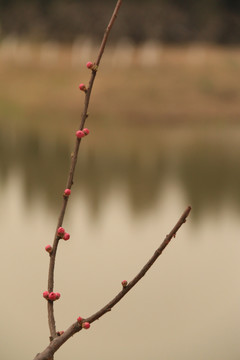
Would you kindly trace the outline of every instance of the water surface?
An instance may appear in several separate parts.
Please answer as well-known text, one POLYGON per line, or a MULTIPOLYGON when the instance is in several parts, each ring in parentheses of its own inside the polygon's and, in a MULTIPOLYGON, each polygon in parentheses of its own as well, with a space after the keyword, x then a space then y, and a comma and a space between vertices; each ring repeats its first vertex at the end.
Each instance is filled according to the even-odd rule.
MULTIPOLYGON (((239 225, 240 175, 239 166, 240 144, 240 127, 198 127, 190 130, 188 126, 163 129, 157 124, 149 129, 141 128, 130 130, 123 127, 122 132, 111 130, 105 132, 92 126, 90 136, 82 143, 75 181, 64 225, 71 234, 71 240, 60 244, 56 266, 55 290, 63 294, 55 307, 58 330, 63 330, 73 323, 79 315, 87 317, 104 305, 120 291, 122 279, 131 280, 145 263, 176 222, 185 208, 190 204, 193 209, 191 215, 167 249, 145 277, 111 312, 92 325, 90 330, 75 335, 56 355, 57 359, 79 359, 82 355, 86 359, 117 359, 212 360, 238 360, 240 354, 238 345, 240 292, 239 287, 239 225)), ((49 137, 42 133, 19 127, 12 128, 5 124, 0 131, 0 166, 1 226, 2 244, 0 272, 3 294, 1 301, 1 358, 8 360, 18 357, 31 359, 46 346, 48 339, 46 304, 41 294, 47 287, 48 256, 44 250, 45 245, 52 242, 67 176, 74 138, 64 139, 61 133, 49 137)))

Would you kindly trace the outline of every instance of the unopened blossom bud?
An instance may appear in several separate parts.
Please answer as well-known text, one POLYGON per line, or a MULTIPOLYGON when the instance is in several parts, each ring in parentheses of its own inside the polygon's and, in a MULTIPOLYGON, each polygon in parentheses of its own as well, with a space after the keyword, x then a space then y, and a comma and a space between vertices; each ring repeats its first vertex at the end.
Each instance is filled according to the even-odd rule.
POLYGON ((44 291, 43 293, 43 297, 46 299, 48 299, 49 295, 49 292, 48 291, 44 291))
POLYGON ((52 246, 50 245, 46 245, 45 248, 46 251, 50 253, 52 252, 52 246))
POLYGON ((61 294, 57 292, 55 293, 56 297, 56 301, 57 300, 61 297, 61 294))
POLYGON ((65 233, 63 237, 64 240, 69 240, 70 236, 70 234, 69 233, 65 233))
POLYGON ((69 196, 70 196, 71 192, 71 190, 69 189, 65 189, 64 191, 64 195, 69 196))
POLYGON ((65 333, 64 332, 64 331, 59 331, 58 330, 57 335, 60 336, 65 333))
POLYGON ((61 237, 65 234, 65 231, 63 227, 59 227, 57 231, 57 235, 61 237))
POLYGON ((49 300, 54 301, 57 299, 56 293, 52 292, 51 292, 48 297, 49 300))
POLYGON ((84 128, 83 131, 86 136, 90 133, 88 132, 90 132, 88 128, 84 128))
POLYGON ((77 319, 78 322, 81 323, 83 319, 83 318, 79 316, 77 319))
POLYGON ((86 84, 79 84, 79 89, 82 91, 86 92, 87 90, 86 86, 84 85, 86 84))
POLYGON ((79 139, 85 136, 85 133, 83 131, 79 130, 75 132, 77 133, 76 134, 77 138, 79 138, 79 139))
POLYGON ((128 283, 127 280, 123 280, 121 283, 124 289, 126 287, 128 283))
POLYGON ((87 67, 87 68, 92 70, 93 71, 97 71, 98 67, 95 63, 89 62, 88 61, 86 65, 87 67))
POLYGON ((87 329, 91 328, 90 327, 90 323, 89 322, 85 322, 82 324, 82 328, 87 329))
POLYGON ((87 65, 87 68, 91 69, 93 65, 93 63, 91 62, 87 62, 86 67, 87 65))

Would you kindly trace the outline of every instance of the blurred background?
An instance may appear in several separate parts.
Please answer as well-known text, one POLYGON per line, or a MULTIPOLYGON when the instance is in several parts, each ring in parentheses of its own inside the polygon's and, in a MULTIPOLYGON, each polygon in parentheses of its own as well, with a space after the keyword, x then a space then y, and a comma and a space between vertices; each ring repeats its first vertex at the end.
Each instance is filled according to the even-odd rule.
MULTIPOLYGON (((104 305, 120 291, 122 279, 131 280, 153 253, 189 204, 193 207, 190 217, 161 257, 141 282, 108 314, 92 325, 90 330, 76 335, 56 353, 56 360, 72 359, 101 360, 119 359, 157 360, 238 360, 240 356, 239 343, 240 292, 239 288, 240 178, 240 81, 240 3, 236 0, 204 0, 197 2, 186 0, 125 0, 111 34, 95 83, 86 125, 90 130, 90 135, 82 140, 76 176, 64 224, 71 237, 68 242, 60 243, 56 266, 55 290, 63 295, 55 306, 58 331, 64 330, 80 316, 87 317, 104 305)), ((53 239, 67 178, 67 174, 85 97, 78 89, 78 83, 88 83, 90 74, 85 64, 96 59, 101 39, 115 4, 115 0, 55 1, 0 0, 0 179, 2 248, 0 266, 0 279, 2 284, 0 338, 1 359, 31 359, 48 344, 47 308, 41 293, 46 290, 49 258, 44 249, 53 239)))

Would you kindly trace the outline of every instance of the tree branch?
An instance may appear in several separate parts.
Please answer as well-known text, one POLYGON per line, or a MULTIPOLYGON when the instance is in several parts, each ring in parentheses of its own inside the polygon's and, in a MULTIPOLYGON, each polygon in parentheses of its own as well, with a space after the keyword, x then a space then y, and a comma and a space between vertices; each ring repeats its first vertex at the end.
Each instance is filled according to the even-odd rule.
MULTIPOLYGON (((83 320, 87 322, 92 323, 101 317, 106 313, 110 311, 139 281, 147 272, 162 253, 163 251, 170 242, 172 238, 176 236, 177 232, 180 228, 185 222, 191 210, 189 205, 176 224, 170 232, 165 238, 153 255, 136 276, 130 281, 128 285, 121 290, 112 300, 101 309, 94 314, 83 320)), ((82 330, 82 326, 76 321, 60 336, 53 339, 53 340, 44 351, 36 355, 35 360, 47 360, 51 359, 55 352, 71 337, 76 333, 82 330)))
POLYGON ((140 271, 127 285, 126 287, 123 287, 122 291, 113 299, 106 305, 96 313, 86 319, 87 322, 91 323, 98 319, 113 308, 129 291, 133 288, 146 273, 161 254, 173 237, 175 237, 177 232, 181 226, 185 223, 188 216, 191 210, 190 205, 184 212, 176 224, 170 232, 165 238, 159 247, 154 253, 153 255, 140 271))
MULTIPOLYGON (((63 196, 63 202, 62 206, 58 220, 51 253, 50 258, 48 278, 48 293, 52 292, 54 287, 54 272, 56 259, 56 255, 59 242, 60 238, 57 233, 57 229, 62 226, 68 201, 68 196, 63 196)), ((122 0, 118 0, 108 25, 104 34, 102 42, 100 47, 98 56, 95 65, 99 66, 105 47, 108 37, 120 7, 122 3, 122 0)), ((79 130, 83 129, 85 122, 88 116, 88 110, 90 99, 92 89, 97 72, 97 69, 93 69, 91 75, 89 83, 88 88, 85 93, 84 109, 81 117, 81 121, 80 125, 79 130)), ((77 162, 81 138, 76 138, 75 148, 72 156, 70 169, 66 187, 67 189, 71 189, 73 182, 74 175, 77 162)), ((50 332, 50 340, 54 339, 57 335, 56 331, 56 327, 54 313, 54 303, 48 300, 48 320, 50 332)))
MULTIPOLYGON (((92 323, 108 312, 132 289, 151 267, 171 240, 185 221, 190 212, 191 207, 188 207, 184 212, 177 223, 153 255, 145 265, 129 284, 124 284, 122 290, 105 306, 94 314, 85 319, 84 322, 92 323)), ((49 300, 48 301, 48 318, 50 333, 50 343, 45 350, 35 356, 34 360, 52 360, 55 353, 69 338, 82 329, 82 323, 77 321, 74 323, 61 335, 56 332, 56 327, 54 313, 54 302, 49 300)), ((81 120, 79 130, 83 130, 88 114, 89 103, 94 82, 101 59, 104 52, 105 46, 110 32, 118 13, 122 0, 118 0, 108 25, 105 31, 96 62, 91 65, 91 75, 87 90, 85 87, 85 99, 83 112, 81 116, 81 120)), ((58 233, 58 228, 62 226, 69 198, 64 193, 63 198, 63 202, 58 221, 54 238, 52 249, 50 253, 50 258, 48 278, 48 293, 53 292, 54 284, 54 272, 58 245, 61 238, 58 233)), ((72 155, 70 168, 67 182, 66 189, 71 189, 78 157, 81 140, 77 136, 74 151, 72 155)))

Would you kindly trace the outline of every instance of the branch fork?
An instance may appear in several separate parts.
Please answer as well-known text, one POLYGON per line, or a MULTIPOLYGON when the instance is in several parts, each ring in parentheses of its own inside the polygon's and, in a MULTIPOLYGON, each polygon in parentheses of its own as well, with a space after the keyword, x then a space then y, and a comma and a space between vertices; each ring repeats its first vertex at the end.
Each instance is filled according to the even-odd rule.
POLYGON ((89 115, 88 110, 92 89, 94 82, 106 44, 110 32, 123 0, 118 0, 108 25, 105 31, 96 62, 88 62, 87 66, 91 71, 90 81, 87 88, 84 84, 79 84, 79 89, 83 91, 85 95, 84 107, 79 128, 76 133, 75 149, 71 156, 71 164, 67 181, 66 188, 63 194, 63 201, 62 206, 58 220, 53 242, 53 245, 48 245, 44 248, 49 254, 50 259, 48 277, 48 290, 43 293, 43 297, 47 300, 48 316, 48 320, 50 332, 50 344, 40 353, 35 356, 34 360, 53 360, 53 356, 56 351, 72 336, 83 329, 88 329, 92 323, 108 312, 131 290, 146 273, 161 254, 173 237, 175 238, 178 230, 185 222, 191 210, 190 206, 185 210, 176 224, 157 249, 152 256, 135 277, 128 283, 126 279, 122 281, 122 289, 112 300, 97 312, 86 318, 79 317, 66 331, 56 331, 56 326, 54 312, 54 301, 60 298, 60 293, 53 293, 54 285, 54 274, 57 251, 60 238, 67 241, 71 235, 66 233, 62 226, 68 202, 71 192, 75 170, 77 162, 80 145, 83 137, 89 134, 89 130, 84 127, 86 120, 89 115))

